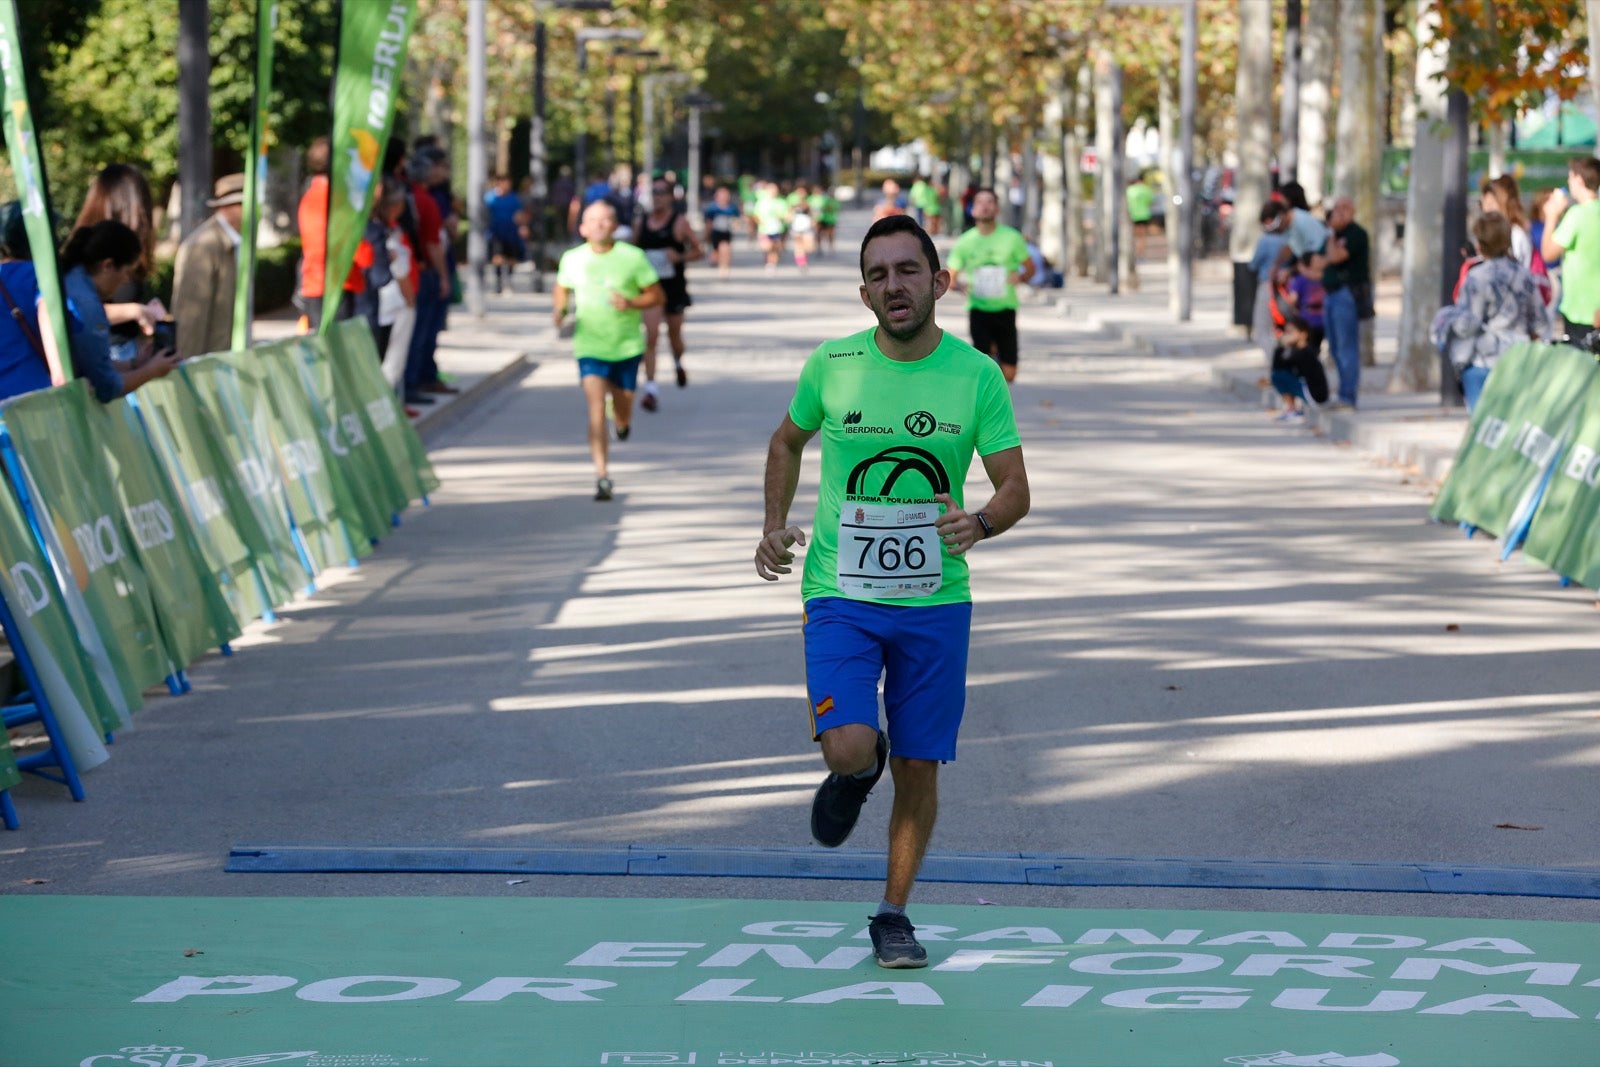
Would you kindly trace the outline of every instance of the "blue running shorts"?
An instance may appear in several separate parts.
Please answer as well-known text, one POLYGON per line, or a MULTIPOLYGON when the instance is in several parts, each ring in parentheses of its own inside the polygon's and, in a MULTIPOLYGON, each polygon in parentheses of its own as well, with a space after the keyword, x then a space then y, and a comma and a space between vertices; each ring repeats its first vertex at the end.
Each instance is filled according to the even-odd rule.
POLYGON ((580 381, 585 377, 594 376, 602 378, 618 389, 627 392, 635 391, 639 367, 642 359, 642 355, 623 360, 609 361, 591 357, 579 357, 577 362, 580 381))
POLYGON ((834 597, 816 597, 806 603, 804 630, 807 682, 814 740, 824 731, 850 722, 879 726, 878 680, 883 679, 883 696, 891 754, 904 758, 945 761, 955 759, 957 735, 964 710, 971 615, 971 602, 921 606, 894 606, 834 597))

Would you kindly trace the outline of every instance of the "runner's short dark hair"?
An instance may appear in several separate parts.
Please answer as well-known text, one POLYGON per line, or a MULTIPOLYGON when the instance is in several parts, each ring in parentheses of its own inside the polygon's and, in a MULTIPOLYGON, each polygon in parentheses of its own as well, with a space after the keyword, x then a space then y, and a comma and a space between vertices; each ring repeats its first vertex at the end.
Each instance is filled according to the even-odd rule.
POLYGON ((992 196, 998 201, 999 197, 998 193, 994 187, 985 185, 986 186, 980 186, 974 190, 974 199, 979 195, 986 193, 992 196))
POLYGON ((865 281, 865 253, 869 244, 876 239, 898 233, 911 233, 917 238, 930 268, 930 273, 935 274, 940 270, 939 257, 933 241, 924 229, 910 215, 891 215, 883 218, 872 224, 862 242, 860 254, 860 270, 865 281))

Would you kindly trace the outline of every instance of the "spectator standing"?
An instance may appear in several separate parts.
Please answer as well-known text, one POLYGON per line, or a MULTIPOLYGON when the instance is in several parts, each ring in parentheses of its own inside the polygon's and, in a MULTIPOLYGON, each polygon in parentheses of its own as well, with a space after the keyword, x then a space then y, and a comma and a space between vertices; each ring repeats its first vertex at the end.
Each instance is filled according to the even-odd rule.
MULTIPOLYGON (((67 300, 70 354, 75 374, 89 381, 98 400, 106 404, 149 381, 169 374, 180 360, 174 351, 151 352, 144 360, 119 360, 114 357, 111 329, 106 302, 133 278, 143 253, 142 241, 134 231, 117 220, 107 219, 74 231, 61 251, 59 265, 64 272, 63 289, 67 300)), ((47 351, 54 340, 46 340, 47 351)), ((45 330, 45 339, 54 336, 45 330)))
POLYGON ((1506 349, 1517 343, 1543 336, 1547 314, 1534 274, 1515 260, 1511 246, 1512 223, 1497 211, 1482 215, 1473 223, 1472 234, 1482 260, 1467 271, 1455 303, 1441 311, 1434 321, 1434 339, 1445 349, 1458 375, 1468 411, 1473 410, 1495 364, 1506 349))
POLYGON ((52 369, 41 337, 50 327, 42 304, 20 204, 15 200, 0 206, 0 294, 5 314, 0 319, 0 400, 50 387, 52 383, 52 369))
POLYGON ((577 192, 571 166, 563 164, 559 169, 556 177, 549 187, 547 205, 532 204, 537 214, 533 221, 534 226, 543 227, 547 224, 544 212, 552 213, 561 229, 560 236, 563 243, 570 241, 574 230, 568 225, 569 213, 577 192))
POLYGON ((409 176, 410 196, 407 210, 413 222, 408 229, 408 236, 415 232, 413 244, 419 265, 415 285, 416 295, 415 320, 409 346, 405 375, 405 402, 409 405, 433 404, 434 393, 452 393, 457 391, 429 375, 429 369, 435 367, 434 355, 451 291, 443 232, 443 222, 436 201, 425 183, 433 177, 438 149, 427 148, 408 160, 402 143, 390 153, 399 157, 392 174, 409 176))
POLYGON ((154 263, 155 234, 152 201, 148 184, 140 169, 128 164, 111 164, 103 169, 93 181, 73 228, 75 232, 107 219, 119 221, 134 232, 140 243, 139 257, 128 277, 106 300, 105 311, 109 324, 114 358, 124 361, 134 359, 141 336, 152 334, 154 323, 169 318, 166 308, 154 297, 150 284, 154 263))
POLYGON ((1480 207, 1483 214, 1498 213, 1505 217, 1511 228, 1511 257, 1524 268, 1534 271, 1535 250, 1519 188, 1515 178, 1509 174, 1503 174, 1495 178, 1484 180, 1480 187, 1480 207))
POLYGON ((1270 200, 1261 210, 1259 217, 1262 232, 1259 237, 1250 262, 1250 267, 1256 276, 1258 284, 1253 310, 1251 336, 1263 349, 1264 354, 1270 358, 1276 347, 1271 310, 1272 287, 1275 283, 1274 275, 1280 263, 1280 253, 1285 246, 1288 214, 1283 205, 1270 200))
POLYGON ((381 365, 388 346, 397 312, 396 301, 404 302, 394 276, 394 265, 389 239, 405 206, 405 188, 386 174, 382 180, 363 234, 363 241, 372 249, 371 261, 365 270, 366 289, 357 301, 358 309, 370 326, 381 365))
POLYGON ((214 213, 182 242, 177 253, 173 289, 173 315, 176 326, 176 345, 180 359, 232 349, 233 324, 245 181, 244 174, 231 174, 215 181, 213 198, 206 202, 214 213))
POLYGON ((1353 409, 1357 407, 1361 356, 1360 323, 1363 310, 1370 306, 1371 277, 1370 260, 1370 240, 1364 228, 1354 220, 1354 204, 1349 196, 1340 196, 1334 200, 1329 213, 1329 235, 1326 246, 1327 264, 1322 281, 1326 295, 1324 316, 1329 348, 1339 375, 1337 402, 1353 409))
POLYGON ((882 197, 874 207, 873 222, 888 216, 905 214, 907 205, 901 194, 899 184, 892 179, 885 179, 881 186, 882 197))
POLYGON ((1600 160, 1585 156, 1569 160, 1568 177, 1570 196, 1559 190, 1553 192, 1544 205, 1544 230, 1541 250, 1546 263, 1559 259, 1562 263, 1562 293, 1559 309, 1561 320, 1559 334, 1568 344, 1581 345, 1600 323, 1600 204, 1595 200, 1600 187, 1600 160))
MULTIPOLYGON (((301 263, 297 304, 304 314, 306 327, 313 333, 319 329, 323 312, 329 201, 330 144, 328 137, 317 137, 306 152, 306 165, 312 176, 297 208, 297 220, 301 243, 301 263)), ((345 298, 340 301, 335 317, 341 320, 355 315, 353 297, 364 288, 364 252, 359 250, 344 284, 345 298)))

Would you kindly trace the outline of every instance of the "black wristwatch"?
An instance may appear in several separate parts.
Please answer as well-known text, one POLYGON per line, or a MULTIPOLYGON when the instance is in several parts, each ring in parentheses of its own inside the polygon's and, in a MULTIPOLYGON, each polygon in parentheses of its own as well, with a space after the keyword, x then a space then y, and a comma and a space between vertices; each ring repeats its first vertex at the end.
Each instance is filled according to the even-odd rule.
POLYGON ((980 511, 973 514, 982 529, 984 538, 986 539, 994 536, 996 531, 984 512, 980 511))

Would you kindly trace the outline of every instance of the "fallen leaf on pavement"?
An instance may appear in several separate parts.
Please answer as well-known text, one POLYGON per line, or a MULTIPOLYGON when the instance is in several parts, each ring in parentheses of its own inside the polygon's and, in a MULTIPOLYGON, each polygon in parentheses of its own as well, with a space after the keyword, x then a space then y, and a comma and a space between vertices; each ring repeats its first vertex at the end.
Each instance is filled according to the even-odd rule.
POLYGON ((1446 632, 1459 632, 1460 628, 1459 624, 1452 623, 1446 625, 1445 628, 1446 632))
POLYGON ((1178 691, 1182 689, 1182 687, 1178 685, 1172 685, 1168 684, 1164 688, 1169 691, 1178 691))
POLYGON ((1040 400, 1040 407, 1051 408, 1055 406, 1053 400, 1045 398, 1040 400))
POLYGON ((48 884, 48 880, 36 878, 26 878, 22 880, 22 884, 29 885, 41 885, 48 884))
POLYGON ((989 906, 998 906, 994 904, 996 903, 980 897, 977 900, 977 904, 989 906))
POLYGON ((1530 831, 1535 831, 1542 830, 1542 826, 1525 825, 1506 822, 1495 824, 1495 828, 1504 829, 1530 831))
POLYGON ((183 951, 183 955, 186 957, 192 957, 203 954, 203 950, 200 950, 192 948, 188 948, 183 951))

